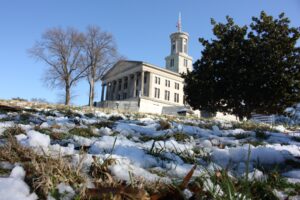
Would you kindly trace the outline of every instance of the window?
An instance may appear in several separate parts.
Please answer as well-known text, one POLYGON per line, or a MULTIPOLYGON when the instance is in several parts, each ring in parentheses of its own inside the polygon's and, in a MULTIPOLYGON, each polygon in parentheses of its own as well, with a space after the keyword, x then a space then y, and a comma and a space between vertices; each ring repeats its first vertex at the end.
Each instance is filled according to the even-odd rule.
POLYGON ((187 59, 184 59, 184 66, 187 67, 188 65, 188 63, 187 59))
POLYGON ((160 85, 160 78, 159 77, 155 77, 155 83, 159 85, 160 85))
POLYGON ((147 76, 144 76, 144 84, 148 83, 147 82, 147 76))
POLYGON ((165 100, 169 101, 170 99, 170 91, 165 90, 165 100))
POLYGON ((187 53, 187 40, 185 38, 183 41, 184 51, 184 53, 187 53))
POLYGON ((173 67, 174 65, 174 59, 171 59, 170 62, 170 66, 173 67))
POLYGON ((175 83, 175 89, 179 90, 179 83, 175 83))
POLYGON ((174 93, 174 102, 179 103, 179 94, 178 93, 174 93))
POLYGON ((160 96, 160 89, 159 88, 155 88, 155 98, 158 98, 159 100, 160 96))
POLYGON ((165 85, 166 87, 170 87, 170 80, 165 80, 165 85))
POLYGON ((123 99, 126 99, 127 97, 127 93, 123 93, 123 99))
POLYGON ((176 49, 176 44, 174 39, 172 42, 172 53, 175 53, 176 49))

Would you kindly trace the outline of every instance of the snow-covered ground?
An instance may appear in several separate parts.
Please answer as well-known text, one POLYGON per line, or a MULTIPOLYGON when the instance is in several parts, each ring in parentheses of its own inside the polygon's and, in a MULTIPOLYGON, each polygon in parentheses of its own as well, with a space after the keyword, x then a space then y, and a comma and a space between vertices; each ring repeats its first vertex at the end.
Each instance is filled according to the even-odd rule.
MULTIPOLYGON (((21 145, 32 149, 39 154, 44 153, 53 157, 70 155, 75 166, 79 161, 81 147, 88 151, 83 163, 86 169, 90 167, 95 157, 102 161, 108 158, 116 160, 109 167, 111 175, 116 179, 130 182, 132 177, 151 182, 160 181, 166 183, 170 183, 177 180, 182 180, 195 164, 198 165, 192 177, 198 177, 205 174, 208 170, 213 171, 221 169, 228 169, 232 176, 241 177, 248 173, 256 178, 262 178, 265 170, 277 169, 282 176, 287 177, 289 181, 295 183, 300 182, 300 142, 299 137, 292 136, 277 130, 285 130, 280 127, 275 127, 273 131, 263 131, 258 133, 254 130, 244 130, 240 128, 234 128, 230 122, 219 121, 210 127, 204 125, 209 122, 199 119, 177 118, 167 118, 154 115, 144 115, 96 112, 90 115, 86 115, 81 111, 74 111, 73 116, 68 116, 56 110, 41 110, 38 112, 27 115, 11 112, 0 114, 0 136, 4 137, 5 130, 11 127, 20 127, 24 132, 14 136, 21 145), (71 135, 75 129, 90 130, 90 135, 71 135), (57 134, 59 139, 52 137, 51 132, 57 134), (162 123, 170 124, 163 129, 162 123)), ((0 199, 37 199, 36 193, 30 193, 29 188, 24 181, 25 173, 21 164, 11 163, 14 167, 9 175, 0 178, 0 199)), ((60 192, 68 193, 71 199, 74 194, 73 189, 62 184, 57 186, 60 192)), ((4 144, 6 140, 1 140, 0 145, 4 144)))

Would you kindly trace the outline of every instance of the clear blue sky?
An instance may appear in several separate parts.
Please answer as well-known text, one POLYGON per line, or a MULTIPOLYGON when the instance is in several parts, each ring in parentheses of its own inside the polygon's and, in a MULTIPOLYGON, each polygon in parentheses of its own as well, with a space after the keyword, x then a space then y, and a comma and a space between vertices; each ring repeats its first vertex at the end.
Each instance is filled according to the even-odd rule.
MULTIPOLYGON (((114 36, 120 53, 129 59, 145 61, 160 66, 164 66, 164 58, 170 53, 169 34, 176 31, 177 13, 182 12, 182 29, 190 34, 189 51, 194 60, 200 57, 202 48, 198 41, 199 37, 212 38, 210 18, 214 18, 218 21, 225 22, 225 15, 230 15, 239 25, 249 24, 252 16, 258 16, 261 10, 265 10, 269 14, 276 16, 283 11, 290 18, 293 26, 300 26, 300 0, 233 0, 221 1, 211 0, 207 1, 193 0, 105 0, 91 0, 87 1, 81 0, 2 0, 0 6, 0 99, 6 99, 14 97, 20 97, 28 99, 34 98, 45 98, 52 103, 60 100, 59 95, 63 92, 56 89, 52 90, 44 86, 41 80, 44 71, 47 66, 41 62, 37 62, 28 56, 27 50, 32 47, 35 41, 39 40, 45 30, 52 27, 66 27, 71 26, 83 31, 89 25, 98 25, 104 30, 111 32, 114 36)), ((78 85, 73 92, 76 97, 72 103, 79 105, 88 104, 88 86, 84 79, 78 85)), ((101 88, 97 87, 97 100, 100 99, 101 88)))

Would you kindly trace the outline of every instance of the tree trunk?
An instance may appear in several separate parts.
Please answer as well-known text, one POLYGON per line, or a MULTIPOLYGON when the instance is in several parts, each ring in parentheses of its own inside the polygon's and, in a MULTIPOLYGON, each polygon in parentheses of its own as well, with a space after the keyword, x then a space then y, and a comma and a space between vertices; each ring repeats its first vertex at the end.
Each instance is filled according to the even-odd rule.
POLYGON ((90 81, 89 82, 89 87, 90 85, 89 94, 89 106, 92 107, 94 102, 94 87, 95 83, 93 79, 90 81))
POLYGON ((65 105, 70 105, 70 86, 68 85, 66 85, 65 90, 66 94, 65 95, 65 105))

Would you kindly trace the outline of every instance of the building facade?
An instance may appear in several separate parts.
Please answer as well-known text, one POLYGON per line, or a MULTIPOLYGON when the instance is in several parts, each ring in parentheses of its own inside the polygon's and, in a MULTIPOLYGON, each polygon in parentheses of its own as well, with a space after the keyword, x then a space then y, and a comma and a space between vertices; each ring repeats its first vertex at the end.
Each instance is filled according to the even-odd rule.
POLYGON ((102 88, 101 101, 98 105, 105 108, 128 110, 139 112, 155 113, 160 114, 175 114, 179 111, 188 107, 185 104, 183 88, 184 81, 180 74, 192 70, 192 57, 188 55, 188 43, 189 37, 188 33, 181 31, 181 21, 179 18, 178 25, 178 31, 170 35, 171 46, 170 51, 170 55, 165 58, 166 64, 165 69, 145 62, 124 60, 118 62, 106 73, 102 79, 102 88))

